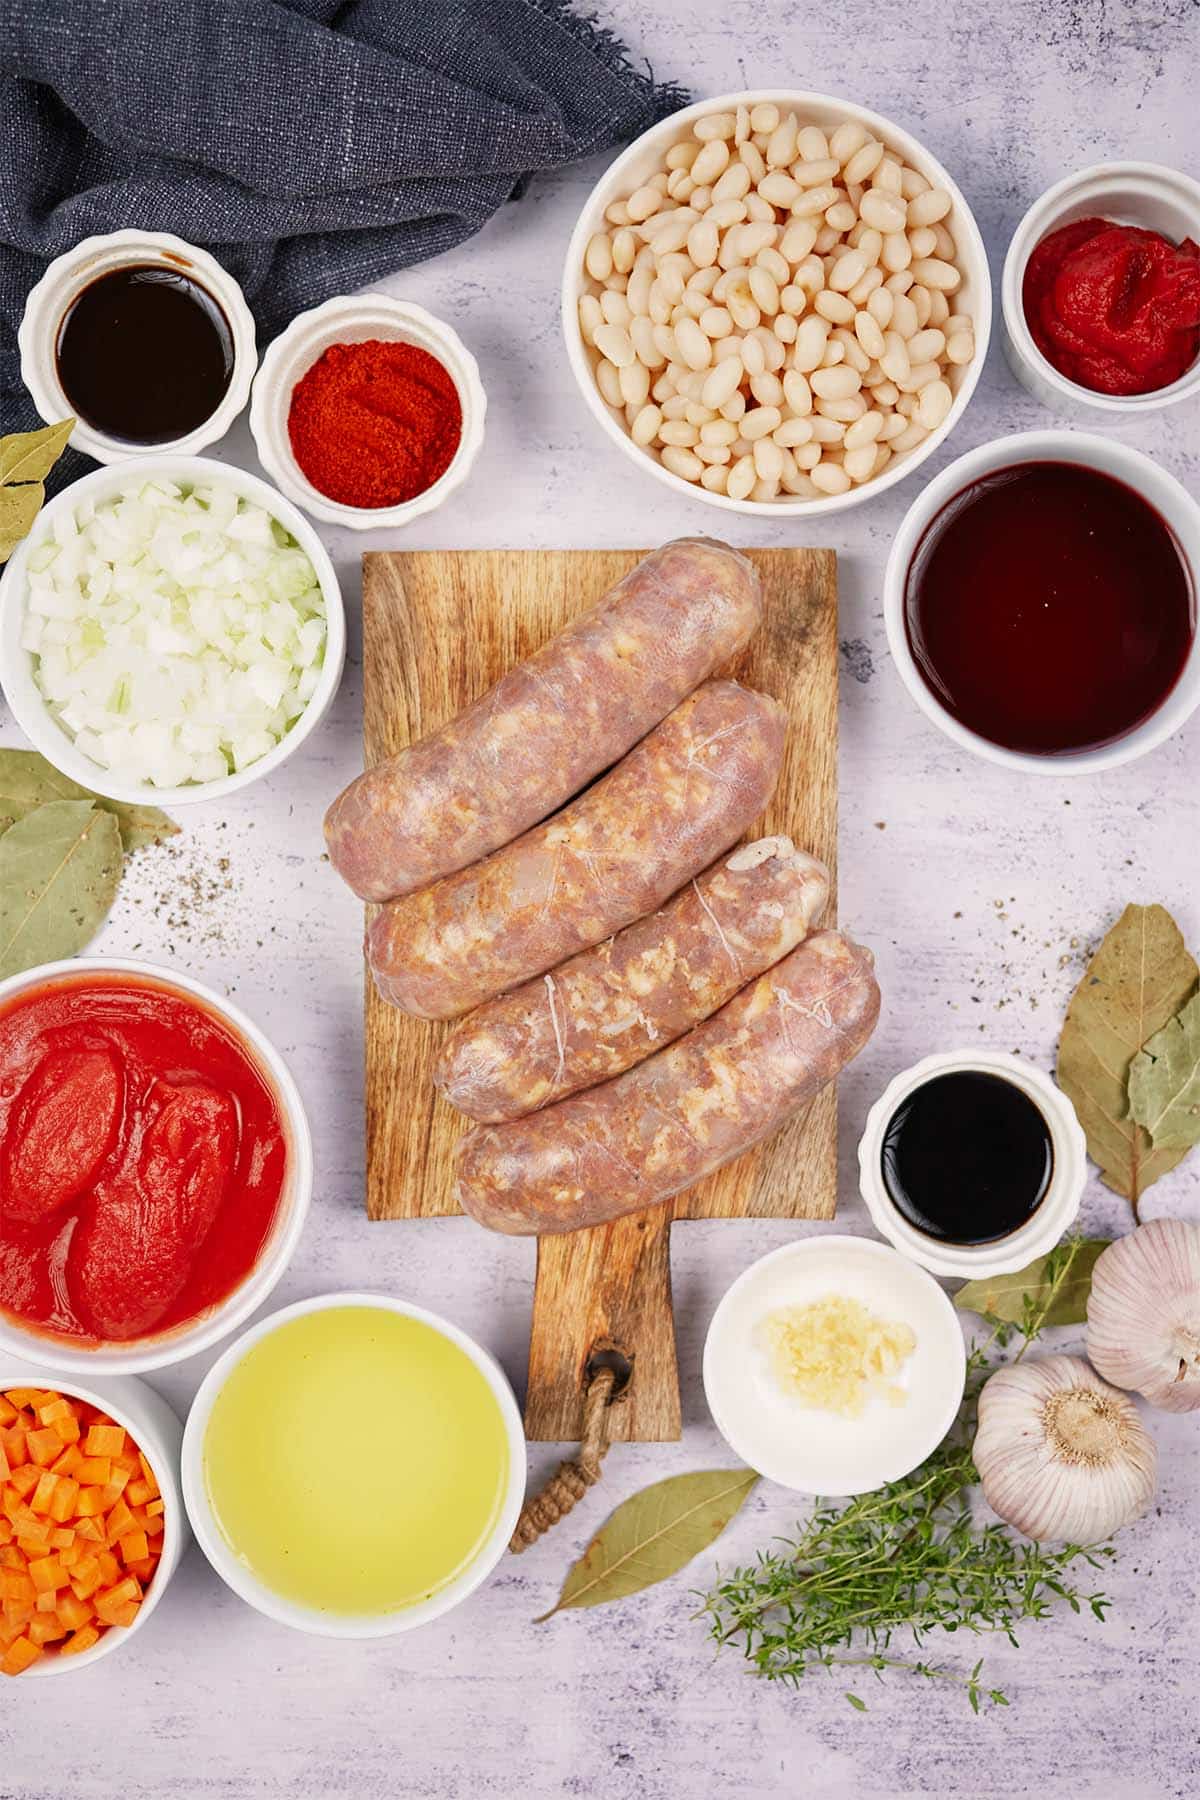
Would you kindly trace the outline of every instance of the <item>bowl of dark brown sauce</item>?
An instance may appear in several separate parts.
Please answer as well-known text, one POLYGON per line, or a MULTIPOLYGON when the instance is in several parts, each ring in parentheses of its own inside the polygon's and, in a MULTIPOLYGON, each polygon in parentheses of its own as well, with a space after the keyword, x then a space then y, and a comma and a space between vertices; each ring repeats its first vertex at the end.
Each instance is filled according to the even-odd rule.
POLYGON ((914 701, 949 737, 981 757, 1027 771, 1055 774, 1091 773, 1141 756, 1179 729, 1200 702, 1196 572, 1200 567, 1200 508, 1183 487, 1150 458, 1118 442, 1082 432, 1046 431, 1001 438, 959 459, 929 484, 907 514, 892 548, 883 586, 885 618, 893 659, 914 701))
POLYGON ((76 418, 71 444, 105 464, 143 453, 194 453, 221 438, 246 404, 256 365, 255 326, 238 283, 211 254, 169 234, 128 230, 87 239, 53 262, 29 296, 19 333, 22 377, 43 419, 76 418))
POLYGON ((895 1078, 870 1112, 859 1150, 861 1192, 876 1227, 893 1245, 937 1275, 979 1277, 1020 1269, 1055 1245, 1076 1216, 1086 1179, 1086 1144, 1070 1101, 1037 1066, 1008 1053, 972 1050, 933 1055, 895 1078))

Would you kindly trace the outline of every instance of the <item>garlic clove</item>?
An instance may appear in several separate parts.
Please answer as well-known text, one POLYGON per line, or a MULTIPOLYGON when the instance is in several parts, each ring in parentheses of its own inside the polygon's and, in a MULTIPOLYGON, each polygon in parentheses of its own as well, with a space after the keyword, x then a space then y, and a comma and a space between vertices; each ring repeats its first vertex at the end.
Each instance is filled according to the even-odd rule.
POLYGON ((1162 1218, 1143 1225, 1106 1247, 1095 1264, 1088 1303, 1087 1349, 1091 1361, 1102 1376, 1119 1387, 1142 1393, 1150 1404, 1169 1411, 1185 1412, 1200 1407, 1200 1224, 1162 1218))
POLYGON ((1128 1396, 1104 1382, 1082 1358, 1058 1355, 1002 1367, 989 1378, 981 1393, 973 1455, 987 1502, 1002 1519, 1033 1539, 1089 1544, 1100 1542, 1144 1512, 1155 1491, 1157 1451, 1128 1396))

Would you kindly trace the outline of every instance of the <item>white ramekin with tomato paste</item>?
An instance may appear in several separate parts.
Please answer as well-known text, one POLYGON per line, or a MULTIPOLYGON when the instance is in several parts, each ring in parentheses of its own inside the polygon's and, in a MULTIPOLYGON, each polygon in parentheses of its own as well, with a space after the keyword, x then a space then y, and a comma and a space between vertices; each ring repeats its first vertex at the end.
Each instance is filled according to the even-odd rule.
POLYGON ((239 1009, 189 978, 135 961, 89 958, 42 966, 0 983, 0 1349, 66 1373, 127 1373, 170 1365, 207 1348, 241 1324, 271 1292, 294 1252, 312 1194, 312 1154, 308 1123, 295 1083, 275 1048, 239 1009))

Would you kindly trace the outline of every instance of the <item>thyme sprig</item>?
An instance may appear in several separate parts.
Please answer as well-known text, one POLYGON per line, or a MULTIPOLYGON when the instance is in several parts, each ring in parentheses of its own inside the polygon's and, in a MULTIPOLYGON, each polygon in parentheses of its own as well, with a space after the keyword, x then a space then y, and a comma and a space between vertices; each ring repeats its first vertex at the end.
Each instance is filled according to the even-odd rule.
MULTIPOLYGON (((842 1506, 820 1505, 798 1536, 720 1580, 704 1599, 703 1610, 718 1647, 738 1642, 758 1675, 794 1685, 814 1670, 866 1669, 881 1678, 891 1670, 960 1685, 976 1712, 984 1701, 1007 1706, 1005 1694, 982 1680, 982 1659, 965 1675, 923 1655, 930 1632, 1001 1633, 1016 1646, 1018 1624, 1045 1619, 1060 1601, 1077 1613, 1086 1608, 1102 1621, 1109 1603, 1101 1592, 1087 1592, 1075 1583, 1083 1568, 1099 1569, 1114 1553, 1111 1547, 1068 1544, 1054 1548, 1016 1540, 1002 1524, 976 1525, 968 1494, 978 1479, 971 1455, 979 1393, 1000 1351, 1020 1337, 1019 1359, 1038 1336, 1076 1254, 1077 1243, 1068 1241, 1049 1258, 1039 1293, 1027 1296, 1018 1323, 999 1323, 968 1357, 966 1392, 956 1427, 936 1452, 913 1474, 842 1506), (893 1648, 895 1636, 903 1635, 904 1652, 893 1648)), ((856 1693, 845 1697, 860 1710, 865 1704, 856 1693)))

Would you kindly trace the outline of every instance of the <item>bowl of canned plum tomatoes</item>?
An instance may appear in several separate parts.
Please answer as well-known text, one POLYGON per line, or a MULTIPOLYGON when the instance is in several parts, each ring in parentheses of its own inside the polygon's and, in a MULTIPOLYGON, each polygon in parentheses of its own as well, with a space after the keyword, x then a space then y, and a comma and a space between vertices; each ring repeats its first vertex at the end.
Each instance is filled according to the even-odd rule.
POLYGON ((762 90, 726 95, 685 108, 650 129, 616 159, 589 195, 569 244, 562 283, 562 316, 568 356, 586 405, 610 439, 639 466, 678 492, 729 510, 762 515, 824 514, 855 505, 911 474, 954 429, 975 389, 990 337, 991 291, 984 245, 972 211, 949 173, 923 145, 892 121, 850 102, 815 92, 762 90))
POLYGON ((312 1150, 304 1106, 286 1065, 265 1036, 240 1009, 190 978, 131 960, 81 958, 25 971, 0 985, 0 1352, 43 1364, 66 1375, 128 1374, 173 1364, 211 1346, 242 1323, 271 1293, 294 1252, 312 1194, 312 1150))

